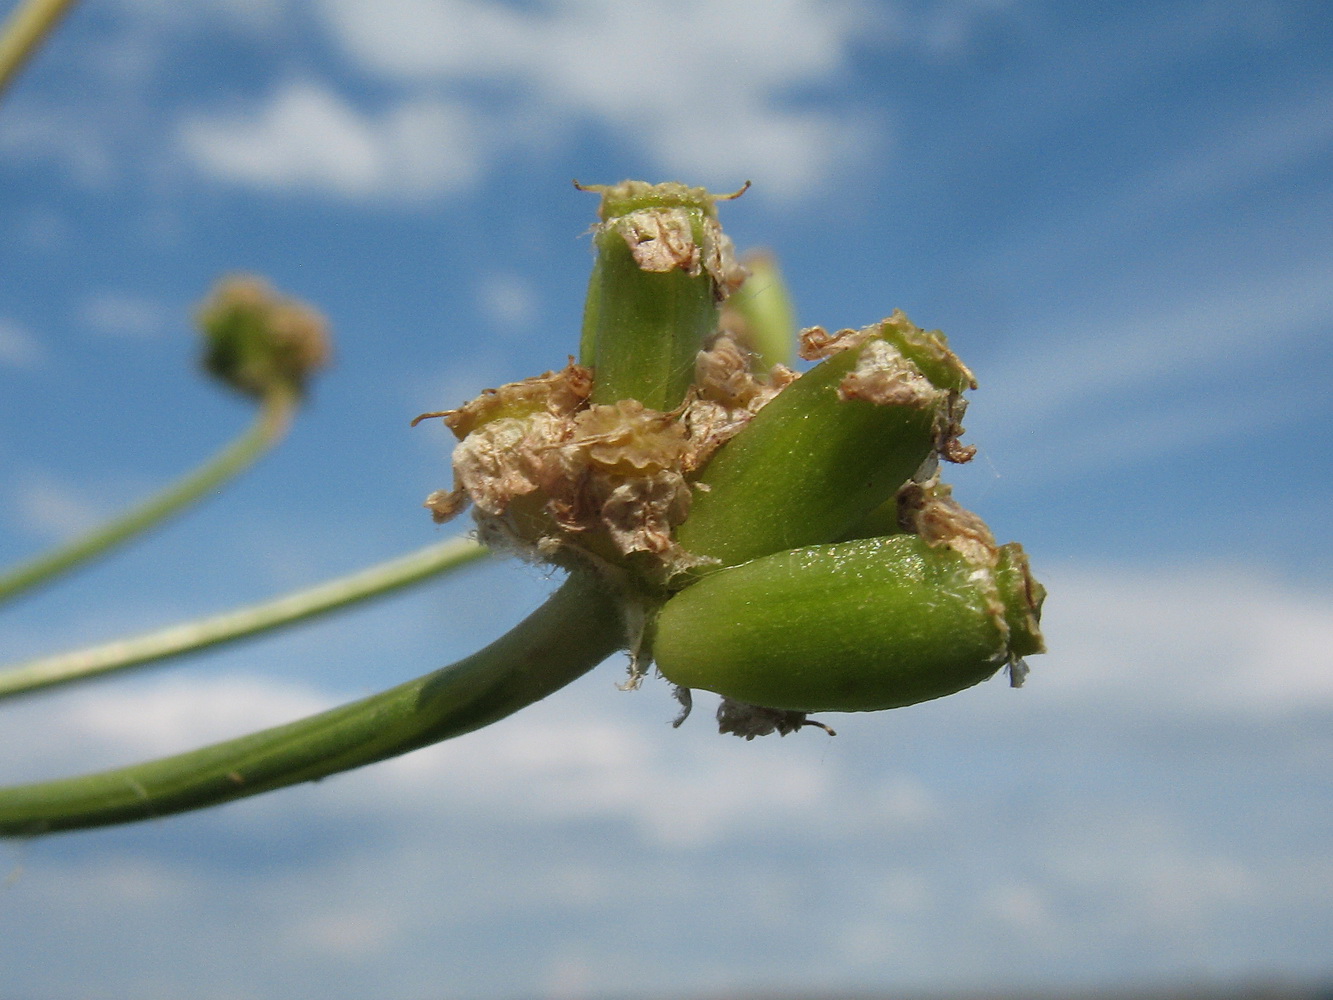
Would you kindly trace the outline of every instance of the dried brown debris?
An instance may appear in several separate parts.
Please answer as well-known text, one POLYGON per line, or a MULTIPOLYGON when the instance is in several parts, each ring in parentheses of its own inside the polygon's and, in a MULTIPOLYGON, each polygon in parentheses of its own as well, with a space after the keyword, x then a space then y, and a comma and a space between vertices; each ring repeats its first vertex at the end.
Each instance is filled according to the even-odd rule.
POLYGON ((669 413, 652 410, 633 400, 590 405, 591 372, 571 362, 565 369, 487 391, 462 407, 418 418, 440 416, 461 440, 453 453, 454 489, 432 493, 425 504, 438 522, 449 520, 472 502, 480 536, 485 543, 543 560, 571 552, 614 563, 635 553, 649 553, 674 572, 699 562, 676 546, 671 534, 688 514, 692 493, 686 474, 698 467, 793 376, 784 369, 768 384, 757 379, 749 372, 749 356, 723 337, 699 355, 697 388, 682 407, 669 413))

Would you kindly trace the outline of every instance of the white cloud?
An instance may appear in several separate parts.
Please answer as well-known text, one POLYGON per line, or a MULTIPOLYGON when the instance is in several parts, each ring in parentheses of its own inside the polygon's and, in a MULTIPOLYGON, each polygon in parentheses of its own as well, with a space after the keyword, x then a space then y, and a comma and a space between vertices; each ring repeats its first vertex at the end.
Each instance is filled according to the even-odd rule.
POLYGON ((68 170, 78 183, 91 187, 104 186, 116 173, 115 158, 110 144, 97 123, 90 125, 78 113, 65 106, 42 106, 29 102, 6 110, 5 125, 0 131, 0 160, 10 160, 17 163, 56 164, 68 170))
POLYGON ((332 706, 330 697, 299 685, 245 675, 198 678, 182 672, 147 681, 141 679, 77 690, 55 703, 22 702, 12 710, 19 720, 30 719, 27 737, 5 747, 6 778, 36 780, 40 777, 120 765, 184 751, 319 712, 332 706))
MULTIPOLYGON (((852 47, 931 46, 895 8, 854 0, 648 0, 631 4, 602 0, 569 0, 520 8, 487 0, 321 0, 312 9, 355 69, 390 85, 371 107, 324 81, 299 80, 273 90, 260 105, 229 113, 197 107, 180 115, 176 128, 178 148, 200 170, 231 183, 351 198, 420 198, 460 191, 482 176, 486 164, 514 154, 546 154, 589 122, 599 124, 614 144, 649 158, 661 174, 685 177, 724 191, 752 179, 758 196, 790 197, 832 181, 849 166, 884 156, 889 143, 886 109, 848 99, 852 47)), ((62 161, 90 185, 114 178, 124 157, 154 141, 155 122, 134 112, 170 68, 168 54, 181 38, 221 30, 273 48, 306 27, 304 13, 278 0, 237 0, 197 10, 152 0, 122 0, 117 30, 89 59, 98 109, 74 125, 46 112, 16 118, 0 137, 0 154, 62 161)), ((949 15, 961 31, 990 13, 969 3, 949 15)))
POLYGON ((82 694, 67 707, 67 724, 85 740, 128 761, 179 752, 262 728, 283 723, 333 707, 331 699, 308 688, 264 678, 237 675, 199 680, 179 673, 152 684, 131 689, 110 687, 82 694))
POLYGON ((187 155, 202 170, 223 180, 274 190, 307 190, 354 198, 415 198, 450 192, 468 184, 480 170, 473 131, 467 114, 455 105, 434 98, 411 99, 381 114, 363 113, 312 81, 294 81, 279 89, 263 107, 247 114, 213 117, 196 115, 183 123, 180 136, 187 155))
POLYGON ((169 311, 162 303, 144 297, 111 292, 94 295, 84 303, 79 313, 81 321, 94 332, 106 336, 134 339, 150 339, 162 334, 169 321, 169 311))
POLYGON ((308 915, 294 929, 294 937, 299 941, 304 941, 313 951, 332 957, 378 953, 395 936, 402 922, 402 917, 388 908, 372 913, 359 903, 343 909, 322 910, 308 915))
POLYGON ((870 155, 879 125, 842 111, 797 109, 786 104, 791 90, 834 82, 847 69, 849 45, 882 25, 872 12, 858 3, 799 0, 735 0, 729 3, 658 0, 629 4, 600 0, 567 0, 531 14, 476 0, 429 3, 424 0, 325 0, 323 6, 333 33, 347 54, 364 68, 405 85, 426 86, 476 77, 507 83, 554 114, 595 119, 647 149, 667 170, 683 172, 723 187, 753 177, 759 190, 788 195, 826 176, 840 159, 870 155))
MULTIPOLYGON (((441 795, 473 816, 526 824, 573 823, 601 820, 627 823, 649 842, 679 849, 699 849, 716 843, 757 816, 774 810, 793 817, 794 826, 821 825, 818 819, 839 783, 809 760, 775 755, 736 753, 727 742, 692 743, 677 738, 663 718, 645 727, 642 719, 612 719, 584 714, 560 717, 538 710, 526 712, 496 727, 444 745, 433 752, 390 761, 378 776, 375 809, 389 808, 419 812, 426 803, 425 823, 433 822, 433 796, 441 795)), ((890 792, 877 815, 892 826, 899 804, 890 792)), ((919 822, 911 802, 906 823, 919 822)), ((360 797, 365 790, 348 786, 348 793, 360 797)))
POLYGON ((29 370, 41 367, 46 359, 46 353, 39 341, 24 327, 13 321, 0 317, 0 366, 29 370))
POLYGON ((1242 565, 1220 564, 1190 571, 1127 573, 1042 573, 1050 594, 1042 624, 1053 654, 1034 660, 1033 688, 1042 697, 1092 710, 1099 705, 1148 713, 1182 715, 1219 712, 1240 717, 1333 709, 1333 595, 1285 588, 1242 565))
POLYGON ((514 273, 494 273, 482 277, 477 284, 478 304, 483 314, 496 326, 503 330, 516 331, 531 327, 538 321, 540 305, 536 291, 531 280, 514 273))
POLYGON ((1002 883, 991 887, 979 902, 980 908, 998 921, 1025 935, 1047 935, 1055 929, 1055 921, 1049 911, 1049 906, 1042 892, 1030 884, 1002 883))
POLYGON ((78 534, 96 526, 102 520, 107 507, 103 500, 44 476, 30 475, 21 480, 14 488, 12 504, 20 524, 27 531, 53 539, 64 539, 78 534))

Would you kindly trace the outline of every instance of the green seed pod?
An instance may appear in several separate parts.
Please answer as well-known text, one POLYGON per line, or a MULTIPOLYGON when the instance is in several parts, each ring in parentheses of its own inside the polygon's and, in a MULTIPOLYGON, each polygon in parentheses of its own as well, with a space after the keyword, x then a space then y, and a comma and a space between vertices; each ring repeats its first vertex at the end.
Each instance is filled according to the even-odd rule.
POLYGON ((715 202, 723 197, 675 183, 654 185, 633 180, 610 186, 580 186, 601 193, 600 222, 593 230, 597 255, 586 301, 579 362, 595 371, 592 403, 611 403, 634 398, 653 410, 670 411, 683 402, 695 372, 695 356, 718 327, 720 303, 744 276, 718 223, 715 202))
POLYGON ((753 353, 753 370, 760 375, 766 374, 776 364, 791 365, 795 351, 797 330, 793 305, 781 273, 773 257, 764 251, 745 255, 742 262, 748 274, 744 282, 727 300, 722 312, 721 327, 733 335, 738 342, 753 353))
POLYGON ((975 386, 971 373, 949 350, 942 334, 918 330, 900 312, 878 324, 831 338, 817 327, 802 334, 807 355, 832 354, 769 401, 735 437, 725 444, 696 478, 699 486, 689 518, 678 530, 677 539, 688 552, 732 565, 786 549, 838 540, 893 494, 935 454, 961 462, 971 454, 958 444, 963 390, 975 386))
POLYGON ((215 377, 249 396, 262 397, 275 389, 303 395, 311 374, 328 364, 331 351, 325 319, 308 306, 293 299, 281 297, 261 278, 234 275, 221 281, 198 311, 197 321, 204 338, 203 367, 215 377))
POLYGON ((663 676, 681 687, 707 689, 741 702, 787 711, 872 711, 899 707, 952 694, 982 681, 1007 664, 1044 649, 1038 623, 1044 589, 1031 578, 1022 549, 1014 543, 995 550, 989 565, 980 565, 944 544, 933 546, 917 535, 901 535, 802 548, 778 553, 708 575, 667 601, 657 620, 653 654, 663 676))

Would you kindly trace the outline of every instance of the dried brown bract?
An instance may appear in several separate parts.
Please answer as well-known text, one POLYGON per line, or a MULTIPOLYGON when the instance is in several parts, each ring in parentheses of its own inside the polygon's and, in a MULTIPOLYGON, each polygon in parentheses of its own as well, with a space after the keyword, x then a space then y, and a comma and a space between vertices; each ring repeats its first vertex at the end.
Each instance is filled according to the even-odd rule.
POLYGON ((682 416, 691 446, 682 468, 687 473, 701 468, 719 447, 742 429, 765 404, 799 376, 782 365, 775 365, 767 379, 760 379, 752 372, 752 355, 729 335, 721 334, 715 338, 711 346, 699 354, 696 362, 695 391, 682 416))
POLYGON ((649 554, 660 572, 639 562, 642 572, 665 577, 701 563, 673 542, 674 529, 687 518, 693 492, 687 478, 796 375, 779 365, 766 381, 752 374, 750 355, 724 335, 698 355, 695 387, 686 403, 672 412, 654 411, 635 400, 589 405, 592 372, 572 362, 564 369, 487 391, 461 407, 416 418, 440 416, 460 440, 453 453, 454 487, 432 493, 424 503, 438 523, 449 520, 472 502, 479 536, 486 544, 540 560, 560 560, 562 556, 589 557, 598 564, 617 564, 638 553, 649 554))
POLYGON ((836 736, 835 732, 823 723, 808 719, 806 712, 768 708, 723 697, 717 710, 716 716, 720 734, 733 734, 749 740, 776 732, 781 737, 810 726, 822 729, 830 736, 836 736))
POLYGON ((426 419, 440 417, 460 440, 479 426, 502 417, 519 417, 542 411, 555 415, 571 415, 587 401, 592 389, 592 372, 570 358, 568 365, 563 369, 483 391, 481 395, 456 409, 421 414, 412 421, 412 427, 426 419))
POLYGON ((952 498, 952 487, 935 477, 923 482, 909 482, 898 493, 899 522, 903 530, 919 535, 932 547, 943 545, 953 549, 974 565, 995 567, 998 557, 998 548, 991 530, 979 516, 965 508, 952 498))
POLYGON ((844 377, 838 388, 838 396, 843 399, 862 399, 877 405, 894 406, 906 406, 924 409, 943 403, 948 392, 935 387, 925 375, 894 346, 881 339, 871 339, 863 343, 855 368, 844 377))
POLYGON ((652 185, 634 180, 611 186, 579 186, 602 194, 597 232, 615 232, 621 236, 640 270, 652 273, 664 273, 679 269, 692 276, 707 272, 711 279, 717 300, 721 301, 744 281, 747 272, 737 262, 731 240, 723 233, 717 218, 715 204, 719 198, 702 188, 692 188, 677 184, 652 185))

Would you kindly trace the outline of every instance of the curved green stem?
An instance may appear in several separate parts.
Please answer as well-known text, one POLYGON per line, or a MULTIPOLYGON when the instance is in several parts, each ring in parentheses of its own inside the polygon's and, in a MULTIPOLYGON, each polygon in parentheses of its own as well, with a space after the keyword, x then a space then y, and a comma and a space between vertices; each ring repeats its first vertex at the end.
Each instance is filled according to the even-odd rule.
POLYGON ((587 672, 625 643, 618 601, 590 574, 574 574, 537 610, 498 641, 450 666, 368 698, 305 719, 171 757, 96 774, 0 789, 0 836, 28 836, 142 820, 205 807, 349 770, 481 728, 549 695, 587 672))
POLYGON ((105 644, 32 660, 0 673, 0 700, 124 669, 139 666, 245 638, 323 615, 359 601, 385 596, 423 580, 466 565, 488 554, 487 549, 469 538, 454 538, 382 564, 263 603, 105 644))
POLYGON ((258 417, 245 433, 203 465, 138 506, 83 536, 38 556, 0 575, 0 604, 33 587, 48 583, 62 573, 98 556, 154 526, 205 496, 246 469, 281 439, 289 425, 298 400, 291 389, 278 388, 270 391, 263 399, 258 417))
POLYGON ((0 94, 2 94, 56 23, 74 4, 75 0, 29 0, 14 10, 0 31, 0 94))

